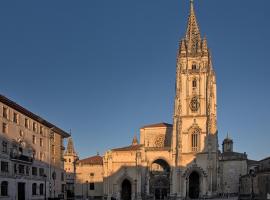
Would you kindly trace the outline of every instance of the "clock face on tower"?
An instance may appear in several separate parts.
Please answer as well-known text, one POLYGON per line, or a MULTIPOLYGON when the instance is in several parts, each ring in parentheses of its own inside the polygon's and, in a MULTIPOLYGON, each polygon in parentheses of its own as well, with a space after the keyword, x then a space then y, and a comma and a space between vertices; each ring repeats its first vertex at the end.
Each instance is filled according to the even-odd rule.
POLYGON ((193 112, 197 112, 200 106, 200 104, 198 98, 199 97, 193 97, 190 102, 190 107, 192 111, 193 112))

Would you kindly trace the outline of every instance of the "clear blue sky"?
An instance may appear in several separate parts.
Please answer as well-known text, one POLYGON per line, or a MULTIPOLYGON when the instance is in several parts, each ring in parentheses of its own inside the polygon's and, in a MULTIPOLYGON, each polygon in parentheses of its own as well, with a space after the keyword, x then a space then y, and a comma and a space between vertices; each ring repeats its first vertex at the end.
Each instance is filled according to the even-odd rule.
MULTIPOLYGON (((171 123, 172 119, 177 45, 179 40, 185 32, 189 8, 189 0, 132 0, 46 1, 33 1, 0 1, 0 64, 1 68, 0 89, 1 93, 67 131, 71 128, 76 148, 81 158, 116 147, 129 145, 135 133, 139 136, 139 128, 144 125, 163 121, 171 123)), ((247 152, 252 159, 260 159, 270 155, 270 129, 269 83, 270 67, 269 63, 270 53, 270 11, 270 0, 222 0, 195 0, 196 12, 202 35, 206 35, 211 49, 218 83, 218 123, 220 144, 228 132, 234 140, 236 151, 247 152)))

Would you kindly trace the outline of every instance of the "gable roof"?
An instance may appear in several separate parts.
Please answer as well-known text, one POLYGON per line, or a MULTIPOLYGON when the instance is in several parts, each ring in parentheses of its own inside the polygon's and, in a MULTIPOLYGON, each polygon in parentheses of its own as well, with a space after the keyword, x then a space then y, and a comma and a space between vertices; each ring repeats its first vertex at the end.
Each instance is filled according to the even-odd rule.
POLYGON ((102 157, 98 155, 90 157, 77 161, 78 164, 83 164, 98 165, 103 165, 103 157, 102 157))
POLYGON ((119 148, 112 149, 112 151, 134 151, 139 150, 142 145, 132 145, 128 146, 119 148))
POLYGON ((148 128, 163 127, 174 127, 172 126, 174 125, 170 124, 163 122, 162 122, 160 123, 152 124, 141 127, 142 128, 148 128))

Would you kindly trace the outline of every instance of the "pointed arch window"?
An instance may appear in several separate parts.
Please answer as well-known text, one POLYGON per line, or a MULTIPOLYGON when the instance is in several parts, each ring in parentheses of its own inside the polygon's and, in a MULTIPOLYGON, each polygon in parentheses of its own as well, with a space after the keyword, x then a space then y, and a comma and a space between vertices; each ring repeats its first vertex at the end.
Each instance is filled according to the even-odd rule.
POLYGON ((200 130, 196 129, 192 132, 191 137, 191 143, 192 151, 195 152, 199 151, 199 131, 200 130))

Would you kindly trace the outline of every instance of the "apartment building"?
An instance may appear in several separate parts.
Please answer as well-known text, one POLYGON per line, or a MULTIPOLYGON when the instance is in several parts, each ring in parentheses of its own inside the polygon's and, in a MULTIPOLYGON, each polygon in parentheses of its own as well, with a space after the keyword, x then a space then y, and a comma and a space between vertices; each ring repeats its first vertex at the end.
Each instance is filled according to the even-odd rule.
POLYGON ((64 149, 63 140, 70 136, 68 133, 11 100, 0 94, 0 169, 0 199, 15 199, 19 200, 42 199, 50 197, 52 198, 56 197, 65 198, 65 180, 64 161, 63 157, 64 149))

